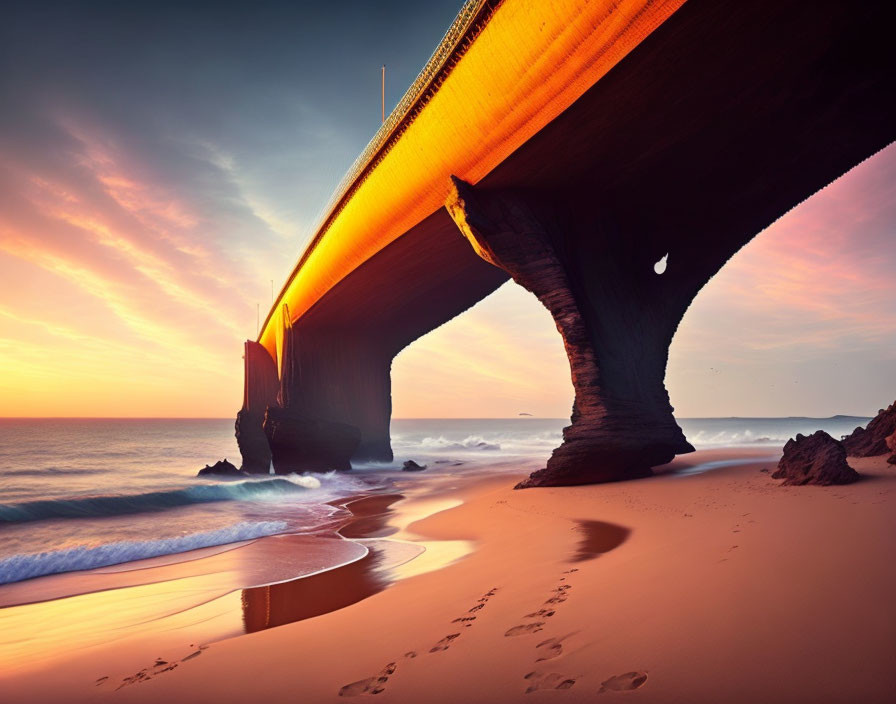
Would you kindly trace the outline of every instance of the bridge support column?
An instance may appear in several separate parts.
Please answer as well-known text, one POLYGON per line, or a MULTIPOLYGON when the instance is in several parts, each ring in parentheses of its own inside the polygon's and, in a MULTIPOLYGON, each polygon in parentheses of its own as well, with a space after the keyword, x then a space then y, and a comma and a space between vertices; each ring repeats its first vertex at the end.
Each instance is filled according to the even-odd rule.
POLYGON ((392 461, 389 431, 391 408, 390 366, 393 355, 380 339, 345 328, 309 324, 302 320, 292 324, 288 308, 284 305, 280 317, 279 371, 265 348, 256 343, 247 343, 246 400, 237 420, 237 435, 248 471, 267 471, 272 462, 276 473, 351 469, 352 461, 392 461))
POLYGON ((644 273, 622 252, 607 247, 596 276, 603 277, 598 291, 580 281, 574 261, 585 254, 577 245, 583 239, 569 233, 569 226, 553 207, 523 194, 500 191, 482 191, 452 176, 452 190, 445 206, 478 255, 508 273, 515 281, 534 294, 552 314, 568 354, 575 396, 570 425, 563 430, 564 443, 554 451, 545 468, 533 473, 520 487, 579 484, 627 479, 651 475, 651 467, 670 461, 675 455, 693 451, 673 417, 664 382, 669 343, 687 304, 679 305, 680 296, 645 296, 644 273))
POLYGON ((235 427, 237 441, 242 457, 242 471, 254 473, 268 473, 271 465, 272 455, 268 440, 263 429, 265 414, 269 406, 276 405, 279 386, 276 364, 266 349, 259 343, 247 340, 245 344, 244 359, 244 396, 242 409, 237 415, 235 427))
POLYGON ((274 465, 279 473, 277 448, 281 448, 283 457, 290 456, 281 464, 308 470, 351 469, 351 461, 392 461, 389 433, 391 409, 390 356, 380 350, 376 341, 356 338, 350 330, 303 327, 300 320, 284 340, 280 395, 282 408, 269 412, 265 425, 274 449, 274 465))

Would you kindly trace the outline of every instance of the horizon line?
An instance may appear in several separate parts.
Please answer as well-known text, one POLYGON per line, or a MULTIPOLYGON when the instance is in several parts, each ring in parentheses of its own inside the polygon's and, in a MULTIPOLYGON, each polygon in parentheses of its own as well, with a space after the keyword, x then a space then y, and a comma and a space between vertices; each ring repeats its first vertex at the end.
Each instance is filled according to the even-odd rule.
MULTIPOLYGON (((0 421, 7 420, 205 420, 236 421, 230 417, 204 416, 0 416, 0 421)), ((827 416, 805 416, 797 415, 775 416, 743 416, 733 415, 711 416, 673 416, 678 420, 778 420, 797 419, 824 420, 836 418, 872 418, 876 415, 860 415, 839 413, 827 416)), ((520 414, 515 416, 459 416, 395 417, 390 420, 520 420, 525 419, 571 421, 568 417, 542 416, 527 414, 520 414)))

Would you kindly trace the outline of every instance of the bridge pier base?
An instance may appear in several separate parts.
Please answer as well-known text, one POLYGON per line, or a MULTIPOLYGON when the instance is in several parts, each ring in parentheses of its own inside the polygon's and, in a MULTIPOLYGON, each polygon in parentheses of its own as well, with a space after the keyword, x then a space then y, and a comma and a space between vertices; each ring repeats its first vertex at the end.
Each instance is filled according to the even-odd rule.
POLYGON ((389 432, 391 413, 391 356, 381 349, 378 340, 371 340, 344 329, 326 329, 304 326, 299 322, 291 331, 292 344, 283 346, 281 405, 295 418, 308 418, 307 431, 320 438, 322 444, 348 448, 348 454, 339 453, 338 466, 318 467, 318 471, 326 469, 350 469, 349 461, 393 461, 389 432))
POLYGON ((244 359, 244 398, 242 408, 237 415, 235 426, 235 434, 242 458, 241 470, 252 473, 268 473, 272 462, 272 453, 263 426, 266 411, 269 406, 275 405, 279 386, 278 376, 275 362, 265 348, 257 342, 247 340, 245 344, 244 359))
POLYGON ((564 442, 552 454, 545 468, 534 473, 518 488, 616 481, 651 475, 651 467, 671 461, 675 455, 693 451, 673 417, 669 397, 663 384, 669 344, 685 307, 674 302, 682 297, 653 295, 641 264, 609 246, 602 251, 601 283, 599 292, 580 281, 574 261, 587 254, 576 248, 582 237, 568 235, 568 224, 556 214, 556 208, 529 195, 504 191, 482 191, 452 176, 452 190, 445 207, 479 256, 508 273, 515 281, 534 294, 553 316, 567 351, 575 394, 570 426, 564 429, 564 442))

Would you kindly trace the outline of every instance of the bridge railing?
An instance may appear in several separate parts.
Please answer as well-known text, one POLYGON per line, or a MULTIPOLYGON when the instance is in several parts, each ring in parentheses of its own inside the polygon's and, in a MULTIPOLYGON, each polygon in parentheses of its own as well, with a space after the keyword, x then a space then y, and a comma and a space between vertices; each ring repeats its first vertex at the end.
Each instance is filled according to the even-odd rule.
POLYGON ((447 75, 457 62, 462 54, 483 28, 502 0, 467 0, 429 60, 396 106, 339 183, 312 231, 314 234, 294 269, 287 279, 260 330, 259 339, 279 305, 283 296, 311 253, 357 188, 388 152, 391 147, 439 88, 447 75))

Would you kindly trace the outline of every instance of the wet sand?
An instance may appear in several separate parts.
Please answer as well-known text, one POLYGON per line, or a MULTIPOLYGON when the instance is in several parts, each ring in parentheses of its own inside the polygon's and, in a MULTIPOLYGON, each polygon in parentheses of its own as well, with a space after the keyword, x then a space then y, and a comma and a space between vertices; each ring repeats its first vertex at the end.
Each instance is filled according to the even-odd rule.
MULTIPOLYGON (((255 592, 251 620, 270 609, 272 624, 297 603, 309 605, 302 620, 211 643, 176 641, 192 627, 174 625, 168 650, 141 653, 143 666, 129 669, 106 648, 89 649, 49 668, 0 673, 0 697, 7 701, 335 702, 371 695, 385 702, 612 701, 621 697, 644 702, 890 702, 896 689, 896 611, 891 604, 896 590, 896 513, 893 509, 896 469, 880 458, 850 461, 867 479, 846 487, 782 487, 759 469, 774 466, 770 461, 689 474, 665 470, 651 479, 607 485, 512 491, 517 477, 484 478, 453 489, 445 481, 436 495, 363 500, 345 534, 383 533, 369 543, 455 545, 455 559, 419 575, 410 571, 387 587, 333 574, 274 600, 255 592)), ((675 465, 693 471, 703 463, 731 461, 736 451, 682 457, 675 465)), ((426 562, 426 553, 403 564, 406 569, 426 562)), ((354 562, 366 577, 378 571, 354 562)), ((114 592, 89 595, 102 603, 114 592)), ((71 649, 78 648, 78 633, 70 633, 71 649)), ((23 635, 6 631, 3 640, 23 635)))

